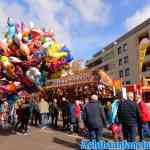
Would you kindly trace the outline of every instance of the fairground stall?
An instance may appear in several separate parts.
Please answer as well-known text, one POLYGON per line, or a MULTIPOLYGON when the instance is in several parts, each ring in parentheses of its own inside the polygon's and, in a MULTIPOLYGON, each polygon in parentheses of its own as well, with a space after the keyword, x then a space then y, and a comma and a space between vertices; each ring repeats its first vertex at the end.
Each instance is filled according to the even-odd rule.
POLYGON ((60 100, 60 102, 62 97, 66 97, 69 100, 76 100, 78 99, 83 100, 86 98, 91 98, 89 97, 93 94, 95 94, 99 95, 99 98, 104 99, 109 98, 107 99, 112 98, 113 94, 113 92, 112 87, 109 86, 104 83, 101 79, 99 75, 88 70, 84 69, 85 70, 82 70, 77 73, 70 75, 65 76, 58 79, 52 80, 48 80, 47 84, 46 84, 45 88, 44 88, 50 100, 51 99, 56 98, 60 100))

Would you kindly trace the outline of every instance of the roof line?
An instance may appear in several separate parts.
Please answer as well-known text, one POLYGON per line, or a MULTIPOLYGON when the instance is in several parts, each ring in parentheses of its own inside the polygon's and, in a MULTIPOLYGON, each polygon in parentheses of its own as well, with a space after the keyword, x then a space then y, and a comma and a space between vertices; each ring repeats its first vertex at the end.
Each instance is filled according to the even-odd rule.
MULTIPOLYGON (((114 42, 118 43, 125 39, 129 36, 130 36, 135 33, 139 31, 141 29, 150 24, 150 18, 149 18, 142 23, 132 29, 118 38, 114 41, 109 44, 102 49, 106 49, 105 50, 112 48, 114 46, 114 42)), ((98 55, 102 53, 101 49, 100 51, 98 51, 95 55, 94 53, 93 57, 97 57, 98 55)))

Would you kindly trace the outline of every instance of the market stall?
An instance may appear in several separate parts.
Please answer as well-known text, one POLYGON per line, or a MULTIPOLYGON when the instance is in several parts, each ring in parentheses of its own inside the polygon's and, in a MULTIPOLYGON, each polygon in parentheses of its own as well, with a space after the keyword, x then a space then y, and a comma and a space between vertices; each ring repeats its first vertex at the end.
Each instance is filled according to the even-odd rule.
POLYGON ((73 75, 70 75, 53 80, 48 80, 46 85, 44 89, 49 93, 50 100, 51 98, 52 100, 55 96, 56 97, 59 99, 63 97, 67 97, 70 100, 75 100, 77 99, 84 100, 84 99, 89 97, 90 99, 91 94, 98 94, 101 99, 110 98, 113 96, 113 92, 112 87, 111 87, 107 85, 101 80, 99 75, 92 72, 88 70, 84 69, 73 75))

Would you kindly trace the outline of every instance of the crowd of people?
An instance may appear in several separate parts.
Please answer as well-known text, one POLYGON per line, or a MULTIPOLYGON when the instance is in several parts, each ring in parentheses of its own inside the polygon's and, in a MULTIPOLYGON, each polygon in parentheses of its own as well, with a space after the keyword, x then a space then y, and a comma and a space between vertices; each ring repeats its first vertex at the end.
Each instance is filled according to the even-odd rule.
POLYGON ((0 105, 0 117, 1 125, 4 129, 7 124, 11 125, 14 133, 21 134, 29 134, 29 126, 33 125, 41 128, 42 129, 52 127, 56 129, 60 126, 62 121, 62 126, 63 130, 69 134, 76 134, 89 137, 92 141, 94 139, 99 140, 103 138, 103 128, 106 128, 112 131, 113 138, 116 141, 126 140, 132 142, 136 140, 137 135, 139 136, 139 140, 143 142, 145 134, 150 137, 150 130, 149 126, 150 118, 150 113, 146 105, 139 94, 135 95, 133 93, 129 92, 126 100, 123 98, 121 93, 117 94, 112 103, 108 101, 104 104, 101 103, 101 99, 95 94, 89 97, 85 97, 84 100, 67 99, 66 97, 61 97, 61 105, 59 100, 55 98, 48 101, 44 99, 44 97, 37 98, 32 96, 24 97, 19 98, 11 107, 7 102, 7 99, 2 99, 0 105))

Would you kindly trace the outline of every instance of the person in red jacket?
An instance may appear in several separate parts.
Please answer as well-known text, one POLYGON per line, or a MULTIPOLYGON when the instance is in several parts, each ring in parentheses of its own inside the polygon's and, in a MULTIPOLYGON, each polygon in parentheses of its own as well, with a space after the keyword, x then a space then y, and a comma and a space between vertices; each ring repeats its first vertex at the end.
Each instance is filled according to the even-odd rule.
POLYGON ((144 101, 143 101, 141 96, 140 95, 136 95, 136 101, 139 107, 140 111, 140 116, 141 122, 139 126, 139 131, 140 141, 143 141, 144 139, 144 133, 146 133, 149 137, 150 135, 150 130, 148 124, 149 121, 150 123, 150 112, 149 112, 147 107, 144 101))
POLYGON ((79 133, 79 128, 80 114, 81 116, 80 111, 80 102, 78 99, 75 103, 74 111, 75 121, 76 127, 75 128, 75 132, 79 133))

